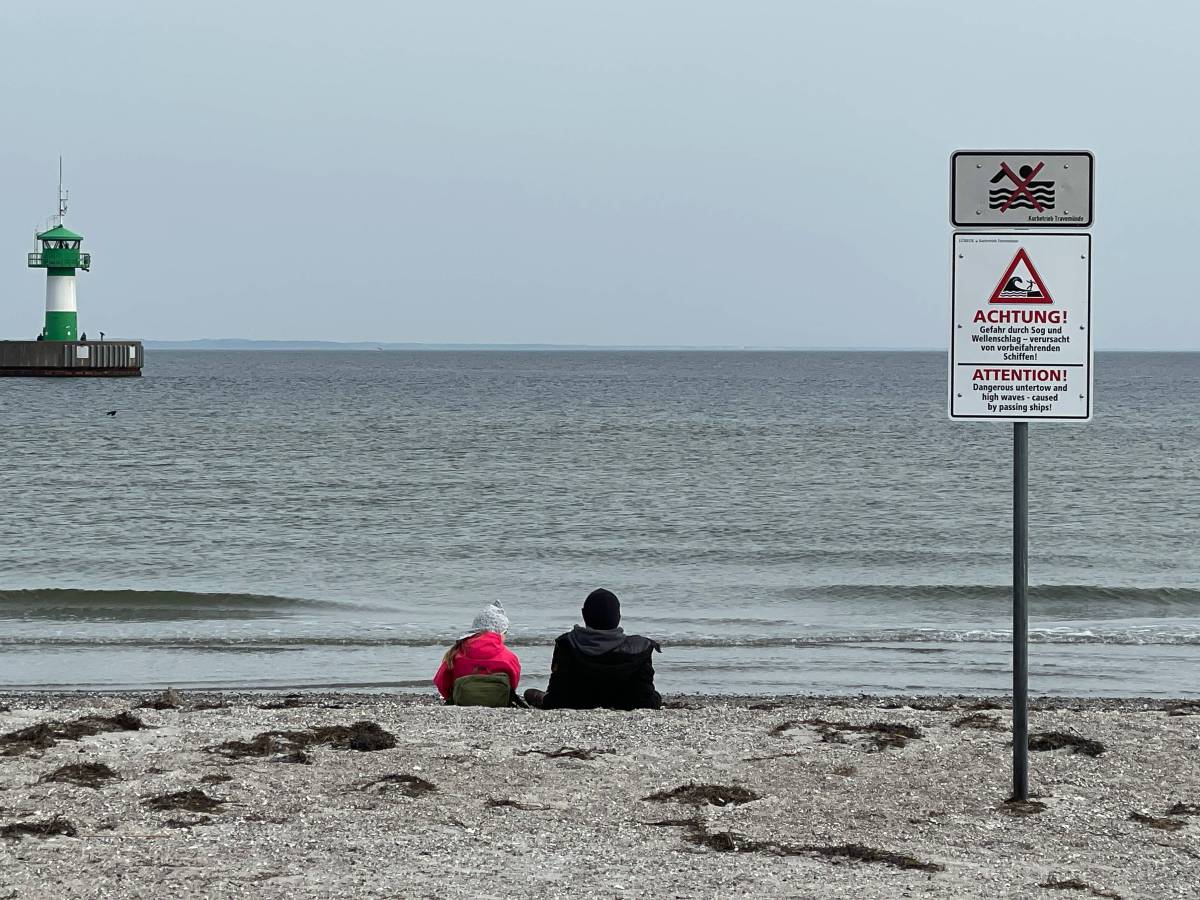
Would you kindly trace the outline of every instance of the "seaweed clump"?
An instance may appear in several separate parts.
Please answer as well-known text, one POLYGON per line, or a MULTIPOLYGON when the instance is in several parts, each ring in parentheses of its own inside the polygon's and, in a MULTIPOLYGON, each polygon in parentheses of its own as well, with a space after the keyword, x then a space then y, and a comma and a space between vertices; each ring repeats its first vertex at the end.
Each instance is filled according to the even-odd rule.
POLYGON ((1096 888, 1077 878, 1070 879, 1048 880, 1039 884, 1040 887, 1050 889, 1066 889, 1088 891, 1092 896, 1114 900, 1122 900, 1122 896, 1115 892, 1096 888))
POLYGON ((920 739, 924 736, 919 728, 902 723, 874 722, 864 725, 813 718, 800 721, 789 720, 781 723, 773 728, 771 734, 778 736, 802 724, 817 728, 824 743, 846 744, 845 733, 857 733, 865 739, 868 751, 875 752, 904 748, 909 740, 920 739))
POLYGON ((1044 802, 1034 799, 1021 800, 1010 798, 1000 803, 997 809, 1009 815, 1022 817, 1037 814, 1045 811, 1047 807, 1044 802))
POLYGON ((91 715, 64 722, 56 720, 35 724, 0 736, 0 756, 15 756, 33 750, 49 749, 62 740, 76 741, 81 738, 107 732, 138 730, 146 727, 143 721, 127 710, 111 717, 91 715))
POLYGON ((556 750, 533 749, 525 750, 514 750, 515 754, 522 755, 540 754, 548 758, 569 758, 588 761, 595 760, 599 754, 613 754, 617 751, 610 749, 592 749, 563 746, 556 750))
POLYGON ((183 700, 180 694, 172 687, 167 687, 160 695, 145 701, 139 705, 139 708, 153 709, 161 711, 166 710, 178 710, 183 704, 183 700))
POLYGON ((1029 751, 1050 751, 1066 748, 1077 754, 1082 754, 1093 757, 1097 757, 1103 754, 1106 749, 1101 742, 1065 732, 1040 732, 1029 735, 1028 747, 1029 751))
POLYGON ((488 798, 485 802, 485 807, 490 809, 499 808, 512 808, 524 811, 543 811, 550 808, 542 804, 533 804, 527 803, 511 798, 488 798))
POLYGON ((0 838, 12 838, 19 839, 26 836, 45 837, 60 836, 77 837, 77 830, 73 823, 60 815, 47 820, 20 822, 0 826, 0 838))
POLYGON ((1183 716, 1195 714, 1200 714, 1200 701, 1190 700, 1175 700, 1167 703, 1164 708, 1169 716, 1183 716))
POLYGON ((707 804, 720 807, 744 804, 761 799, 761 795, 743 787, 690 783, 671 790, 659 792, 646 796, 643 800, 653 802, 674 802, 696 806, 707 804))
POLYGON ((366 791, 372 788, 376 788, 378 793, 391 792, 398 792, 414 798, 437 791, 437 786, 419 776, 398 773, 386 775, 369 781, 360 786, 360 790, 366 791))
POLYGON ((1167 815, 1174 816, 1195 816, 1200 815, 1200 804, 1188 804, 1181 801, 1172 805, 1166 812, 1167 815))
POLYGON ((169 819, 164 823, 166 827, 179 829, 210 825, 214 823, 213 817, 205 815, 201 815, 196 818, 191 820, 176 818, 169 819))
POLYGON ((78 763, 64 765, 38 780, 43 783, 49 782, 66 783, 97 789, 108 781, 117 780, 118 776, 110 767, 103 763, 78 763))
MULTIPOLYGON (((261 732, 249 741, 234 740, 205 748, 208 752, 218 753, 228 758, 265 757, 281 754, 295 754, 315 745, 330 744, 334 749, 367 752, 390 749, 396 746, 395 737, 375 722, 360 721, 347 726, 320 726, 306 731, 286 730, 261 732)), ((285 760, 291 762, 307 762, 307 756, 301 756, 285 760)))
POLYGON ((306 705, 302 694, 288 694, 279 700, 260 705, 256 708, 263 710, 271 710, 301 708, 306 705))
POLYGON ((1129 819, 1154 829, 1168 831, 1176 831, 1183 828, 1185 823, 1175 818, 1151 816, 1137 811, 1130 813, 1129 819))
POLYGON ((958 728, 972 728, 984 730, 1000 731, 1006 729, 998 717, 981 712, 975 712, 957 719, 951 723, 951 727, 958 728))
POLYGON ((172 811, 179 810, 193 812, 204 812, 223 811, 225 800, 211 797, 207 795, 201 790, 193 788, 188 790, 164 794, 149 798, 145 801, 145 805, 150 809, 162 811, 172 811))
POLYGON ((654 826, 687 828, 687 841, 712 850, 724 853, 761 853, 776 856, 803 856, 812 855, 837 861, 845 860, 864 863, 885 864, 899 869, 932 872, 944 871, 944 865, 919 860, 907 854, 869 847, 865 845, 852 843, 833 845, 805 844, 793 844, 769 840, 750 839, 730 831, 708 832, 701 820, 694 818, 645 823, 654 826))

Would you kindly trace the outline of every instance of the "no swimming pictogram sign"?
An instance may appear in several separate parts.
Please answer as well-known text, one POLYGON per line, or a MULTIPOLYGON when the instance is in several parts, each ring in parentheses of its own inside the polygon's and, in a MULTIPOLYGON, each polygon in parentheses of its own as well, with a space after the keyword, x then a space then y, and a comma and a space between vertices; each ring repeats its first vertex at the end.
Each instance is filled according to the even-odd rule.
POLYGON ((999 280, 989 299, 988 303, 1017 304, 1029 303, 1038 304, 1052 304, 1053 299, 1029 257, 1025 248, 1021 246, 999 280))
POLYGON ((1019 175, 1013 171, 1006 162, 1001 161, 999 170, 989 181, 994 185, 1008 179, 1013 186, 1006 185, 989 190, 989 208, 998 210, 1002 213, 1011 208, 1020 209, 1031 209, 1041 212, 1054 208, 1055 202, 1054 180, 1035 180, 1045 165, 1045 161, 1038 161, 1036 166, 1024 165, 1019 168, 1019 175))
POLYGON ((1087 151, 988 150, 977 151, 961 150, 951 156, 951 223, 963 227, 998 227, 1087 228, 1093 222, 1093 155, 1087 151))

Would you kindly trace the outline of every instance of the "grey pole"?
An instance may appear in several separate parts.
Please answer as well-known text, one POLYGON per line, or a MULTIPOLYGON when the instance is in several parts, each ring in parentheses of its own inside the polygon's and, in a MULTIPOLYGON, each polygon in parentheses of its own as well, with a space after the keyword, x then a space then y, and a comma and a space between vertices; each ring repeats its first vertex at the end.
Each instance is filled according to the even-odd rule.
POLYGON ((1028 661, 1027 657, 1028 625, 1027 591, 1028 585, 1028 422, 1015 422, 1014 426, 1013 535, 1013 799, 1028 800, 1028 661))

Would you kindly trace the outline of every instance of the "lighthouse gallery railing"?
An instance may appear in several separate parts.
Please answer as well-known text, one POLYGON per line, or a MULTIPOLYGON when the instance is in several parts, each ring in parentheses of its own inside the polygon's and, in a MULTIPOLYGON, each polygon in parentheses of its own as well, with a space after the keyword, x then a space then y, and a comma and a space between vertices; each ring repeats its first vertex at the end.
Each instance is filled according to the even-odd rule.
MULTIPOLYGON (((42 252, 30 252, 28 255, 27 267, 44 267, 48 265, 53 268, 54 259, 44 257, 42 252)), ((80 252, 78 255, 78 267, 86 271, 90 269, 90 253, 80 252)), ((52 254, 60 251, 50 251, 52 254)), ((76 267, 72 265, 69 267, 76 267)))

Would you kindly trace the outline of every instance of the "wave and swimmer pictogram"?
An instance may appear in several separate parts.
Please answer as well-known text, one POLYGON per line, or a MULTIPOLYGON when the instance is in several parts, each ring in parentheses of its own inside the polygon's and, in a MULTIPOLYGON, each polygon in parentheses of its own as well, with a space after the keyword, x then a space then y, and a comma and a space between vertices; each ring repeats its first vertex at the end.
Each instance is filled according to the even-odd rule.
POLYGON ((1017 252, 999 281, 989 300, 990 303, 1007 303, 1012 304, 1025 303, 1050 304, 1054 301, 1023 246, 1017 252))
POLYGON ((997 296, 1001 299, 1041 299, 1045 296, 1035 282, 1031 279, 1024 280, 1014 274, 1006 283, 997 296))
POLYGON ((992 185, 1006 180, 1012 183, 998 186, 989 190, 989 208, 1004 211, 1010 209, 1024 209, 1042 211, 1055 208, 1055 195, 1054 180, 1034 180, 1044 165, 1040 163, 1036 168, 1023 164, 1015 174, 1006 164, 1001 164, 1001 169, 989 180, 992 185))

